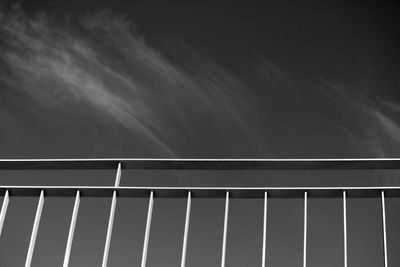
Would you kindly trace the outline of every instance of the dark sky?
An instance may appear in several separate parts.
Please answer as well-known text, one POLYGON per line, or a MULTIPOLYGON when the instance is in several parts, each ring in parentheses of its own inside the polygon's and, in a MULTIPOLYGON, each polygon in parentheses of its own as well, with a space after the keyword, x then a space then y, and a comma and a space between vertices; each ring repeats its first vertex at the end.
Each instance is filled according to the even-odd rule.
POLYGON ((342 157, 397 156, 399 151, 399 69, 397 4, 361 1, 316 1, 304 3, 297 1, 214 2, 200 1, 54 1, 23 1, 20 7, 11 8, 3 15, 0 63, 2 88, 0 102, 2 157, 166 157, 342 157))
MULTIPOLYGON (((0 15, 0 158, 159 157, 202 158, 303 158, 398 157, 400 153, 400 70, 398 5, 387 1, 232 1, 155 1, 49 0, 16 2, 2 0, 0 15)), ((151 185, 160 183, 167 185, 317 185, 397 185, 396 172, 285 173, 123 173, 122 185, 151 185)), ((302 259, 302 199, 273 199, 270 206, 268 263, 272 266, 300 266, 302 259)), ((349 203, 349 266, 382 266, 380 206, 379 199, 351 199, 349 203)), ((232 201, 226 266, 260 266, 262 200, 236 200, 232 201)), ((310 202, 310 266, 342 266, 341 203, 338 199, 317 200, 310 202)), ((219 266, 223 216, 223 199, 203 200, 193 199, 193 220, 188 248, 188 266, 219 266)), ((149 266, 175 266, 179 263, 185 199, 157 200, 149 249, 149 266)), ((139 264, 147 204, 147 199, 125 199, 118 202, 114 235, 110 255, 110 266, 122 266, 127 263, 139 264)), ((110 199, 83 199, 70 266, 100 266, 110 199)), ((32 266, 58 266, 62 259, 73 199, 47 198, 32 266)), ((12 199, 0 243, 0 266, 21 266, 24 261, 37 198, 12 199)), ((77 174, 68 172, 52 173, 0 172, 1 184, 21 183, 74 184, 112 184, 114 172, 77 174)), ((400 201, 391 198, 388 202, 388 218, 390 266, 399 266, 400 259, 396 252, 400 246, 399 219, 395 211, 400 209, 400 201)))

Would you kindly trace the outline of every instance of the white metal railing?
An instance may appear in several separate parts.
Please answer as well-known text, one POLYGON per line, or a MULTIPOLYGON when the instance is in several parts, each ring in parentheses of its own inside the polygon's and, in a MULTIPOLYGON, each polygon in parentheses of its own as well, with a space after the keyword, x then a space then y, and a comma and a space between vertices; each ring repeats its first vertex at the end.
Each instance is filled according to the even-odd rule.
POLYGON ((186 211, 181 260, 181 267, 185 266, 186 261, 187 243, 190 222, 191 202, 192 198, 225 198, 225 204, 221 261, 221 267, 225 267, 227 235, 229 216, 229 198, 264 198, 263 223, 262 267, 266 266, 267 215, 269 198, 304 198, 303 263, 303 267, 307 267, 307 220, 308 216, 307 203, 309 198, 321 197, 342 198, 343 202, 343 230, 344 266, 347 267, 347 210, 346 205, 348 197, 376 197, 381 199, 382 213, 384 262, 384 266, 388 267, 385 196, 400 197, 400 187, 136 187, 120 186, 121 174, 123 169, 181 169, 204 170, 310 170, 377 169, 400 169, 400 159, 288 159, 283 160, 267 159, 206 159, 192 159, 186 160, 172 159, 53 159, 51 160, 0 160, 0 170, 43 169, 116 169, 116 176, 114 186, 20 186, 4 185, 0 186, 0 194, 4 195, 0 216, 0 239, 10 197, 27 196, 39 196, 38 204, 25 263, 25 267, 30 267, 44 203, 46 197, 59 196, 75 197, 75 201, 64 256, 63 267, 68 267, 81 197, 112 197, 102 263, 102 267, 107 266, 109 252, 117 201, 119 197, 149 197, 149 204, 143 246, 141 266, 145 267, 146 265, 154 198, 173 197, 187 198, 186 211))

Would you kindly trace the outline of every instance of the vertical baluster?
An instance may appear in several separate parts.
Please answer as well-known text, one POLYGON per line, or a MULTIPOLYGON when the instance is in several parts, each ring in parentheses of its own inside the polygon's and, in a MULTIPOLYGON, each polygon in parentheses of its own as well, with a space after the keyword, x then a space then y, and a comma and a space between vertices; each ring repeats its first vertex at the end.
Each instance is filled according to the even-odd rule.
POLYGON ((40 222, 43 207, 44 203, 44 192, 42 189, 41 191, 38 204, 36 213, 30 241, 27 255, 25 265, 25 267, 30 267, 31 265, 32 258, 36 240, 38 230, 40 222))
POLYGON ((268 195, 267 191, 265 191, 264 196, 264 204, 263 223, 263 245, 262 250, 263 248, 262 255, 262 267, 265 267, 266 263, 266 246, 267 228, 267 207, 268 195))
POLYGON ((3 200, 3 202, 0 215, 0 237, 1 235, 3 226, 5 219, 6 214, 9 202, 9 192, 10 191, 6 190, 3 200))
POLYGON ((70 226, 67 242, 66 249, 64 257, 63 267, 68 267, 69 263, 70 256, 74 234, 78 213, 80 202, 80 191, 78 190, 76 194, 76 196, 73 211, 70 226))
POLYGON ((147 256, 148 247, 150 231, 152 216, 153 207, 154 201, 154 195, 152 190, 150 193, 150 196, 148 210, 146 225, 145 233, 143 250, 142 257, 141 267, 145 267, 146 266, 147 256))
POLYGON ((304 193, 304 230, 303 247, 303 267, 306 267, 307 259, 307 214, 307 202, 308 194, 306 190, 304 193))
POLYGON ((344 267, 347 267, 348 260, 347 259, 347 200, 346 191, 343 191, 343 226, 344 232, 343 230, 344 250, 344 267))
POLYGON ((225 208, 224 224, 223 235, 223 241, 222 252, 221 267, 225 267, 226 253, 227 232, 228 224, 229 205, 229 192, 227 191, 226 193, 225 208))
MULTIPOLYGON (((107 266, 109 251, 112 233, 114 219, 115 215, 115 211, 117 202, 117 191, 115 190, 114 189, 113 194, 112 201, 110 211, 108 226, 107 231, 106 239, 103 257, 102 266, 102 267, 106 267, 107 266)), ((119 187, 121 176, 121 163, 119 163, 118 166, 114 187, 119 187)))
POLYGON ((384 255, 384 266, 386 267, 388 266, 387 249, 387 241, 386 222, 386 216, 385 199, 385 195, 383 189, 381 192, 382 211, 382 217, 383 233, 383 237, 384 255))
POLYGON ((182 252, 181 265, 181 267, 185 267, 186 259, 187 244, 189 225, 190 221, 191 203, 191 193, 189 190, 187 200, 187 205, 185 221, 184 235, 182 252))

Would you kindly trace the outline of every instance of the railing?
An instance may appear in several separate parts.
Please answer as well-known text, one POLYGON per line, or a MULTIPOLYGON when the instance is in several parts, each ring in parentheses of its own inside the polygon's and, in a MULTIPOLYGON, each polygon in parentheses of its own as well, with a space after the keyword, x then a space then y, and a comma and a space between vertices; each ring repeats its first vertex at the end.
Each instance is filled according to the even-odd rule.
POLYGON ((75 197, 75 201, 65 250, 63 266, 68 266, 69 262, 81 197, 112 197, 102 263, 103 267, 107 266, 109 252, 116 207, 118 198, 125 197, 149 197, 148 210, 143 246, 141 266, 146 266, 154 198, 166 198, 170 197, 187 199, 181 259, 181 267, 185 267, 192 198, 225 198, 224 226, 222 231, 223 239, 221 257, 221 267, 225 266, 228 221, 229 217, 229 199, 234 198, 264 198, 263 219, 263 234, 262 267, 266 267, 266 247, 268 198, 304 198, 304 206, 303 266, 307 267, 307 219, 308 215, 307 206, 308 198, 343 198, 343 242, 344 254, 343 265, 347 267, 348 260, 347 253, 347 198, 358 197, 374 197, 381 198, 383 235, 384 267, 388 266, 385 197, 400 197, 400 187, 136 187, 120 186, 121 174, 123 169, 193 170, 356 170, 379 169, 400 169, 400 159, 234 159, 99 159, 54 159, 52 160, 0 160, 0 170, 57 170, 116 169, 116 176, 114 186, 16 186, 4 185, 0 186, 0 194, 4 195, 0 216, 0 238, 7 212, 7 208, 11 197, 30 196, 39 196, 38 204, 25 263, 26 267, 31 266, 32 258, 44 203, 45 197, 75 197))

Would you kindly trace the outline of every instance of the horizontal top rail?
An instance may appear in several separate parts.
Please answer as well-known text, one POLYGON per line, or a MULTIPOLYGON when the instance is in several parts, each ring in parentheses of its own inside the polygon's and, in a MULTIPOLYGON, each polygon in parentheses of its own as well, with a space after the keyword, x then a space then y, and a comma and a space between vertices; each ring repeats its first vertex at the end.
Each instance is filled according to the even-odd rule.
POLYGON ((370 158, 348 159, 174 159, 152 158, 104 158, 102 159, 0 159, 0 170, 56 170, 111 169, 116 169, 121 162, 123 169, 182 170, 357 170, 380 169, 400 169, 400 158, 370 158))
POLYGON ((266 191, 270 198, 302 198, 306 190, 310 198, 341 198, 343 195, 343 191, 347 191, 347 197, 352 198, 361 198, 380 197, 382 191, 384 191, 387 197, 400 197, 400 187, 305 187, 122 187, 100 186, 12 186, 0 185, 0 195, 4 195, 7 190, 11 196, 30 197, 39 196, 42 190, 46 197, 74 197, 78 189, 82 197, 112 197, 115 190, 117 193, 118 197, 148 197, 150 192, 154 192, 155 197, 170 198, 186 198, 189 190, 194 198, 225 198, 227 190, 230 194, 230 198, 263 198, 266 191))

